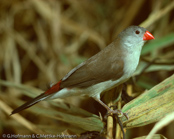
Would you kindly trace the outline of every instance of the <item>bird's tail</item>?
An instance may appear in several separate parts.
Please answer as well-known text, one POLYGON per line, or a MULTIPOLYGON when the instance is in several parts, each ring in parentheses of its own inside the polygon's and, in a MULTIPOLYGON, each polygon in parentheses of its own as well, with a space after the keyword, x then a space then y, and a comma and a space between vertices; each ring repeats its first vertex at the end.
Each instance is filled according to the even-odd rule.
POLYGON ((21 106, 12 111, 12 113, 10 115, 17 113, 23 110, 28 108, 37 103, 48 98, 62 89, 60 87, 61 79, 59 82, 54 85, 45 92, 41 94, 35 98, 27 102, 21 106))
POLYGON ((33 105, 49 97, 50 95, 43 93, 42 94, 31 100, 27 102, 19 107, 12 111, 10 115, 17 113, 32 106, 33 105))

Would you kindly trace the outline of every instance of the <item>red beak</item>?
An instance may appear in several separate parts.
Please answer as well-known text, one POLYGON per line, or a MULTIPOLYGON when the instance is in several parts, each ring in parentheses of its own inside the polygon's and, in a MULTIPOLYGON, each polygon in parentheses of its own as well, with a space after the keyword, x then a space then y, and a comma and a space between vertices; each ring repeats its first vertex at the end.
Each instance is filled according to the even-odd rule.
POLYGON ((155 39, 153 35, 148 31, 146 31, 143 37, 143 40, 148 40, 155 39))

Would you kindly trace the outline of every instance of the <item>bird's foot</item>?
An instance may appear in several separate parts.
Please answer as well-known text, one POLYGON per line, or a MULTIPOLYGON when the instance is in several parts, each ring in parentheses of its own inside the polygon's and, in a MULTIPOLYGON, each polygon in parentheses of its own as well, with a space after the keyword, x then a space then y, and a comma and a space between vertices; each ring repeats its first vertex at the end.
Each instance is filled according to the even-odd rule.
MULTIPOLYGON (((125 116, 127 119, 128 121, 129 118, 127 114, 122 112, 121 110, 116 109, 114 110, 109 107, 99 99, 94 99, 97 101, 103 106, 107 109, 107 113, 106 116, 113 115, 115 114, 116 115, 119 117, 125 116)), ((110 106, 113 107, 115 106, 110 106)))
POLYGON ((116 114, 117 115, 119 116, 117 117, 121 117, 125 116, 127 119, 128 121, 129 118, 127 114, 128 113, 124 113, 120 110, 115 109, 117 110, 115 110, 109 109, 107 113, 107 116, 116 114))

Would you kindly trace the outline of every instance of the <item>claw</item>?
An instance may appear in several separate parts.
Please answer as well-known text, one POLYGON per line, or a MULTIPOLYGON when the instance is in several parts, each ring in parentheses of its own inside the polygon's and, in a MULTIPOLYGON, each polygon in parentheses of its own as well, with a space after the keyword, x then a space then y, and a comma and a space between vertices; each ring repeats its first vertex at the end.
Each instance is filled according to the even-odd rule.
POLYGON ((127 118, 125 119, 129 120, 129 117, 127 113, 123 113, 123 115, 127 118))
POLYGON ((127 114, 128 113, 124 113, 120 110, 114 110, 110 109, 107 113, 107 116, 111 116, 109 115, 114 114, 118 115, 118 117, 123 117, 124 115, 126 119, 129 120, 129 118, 127 114))

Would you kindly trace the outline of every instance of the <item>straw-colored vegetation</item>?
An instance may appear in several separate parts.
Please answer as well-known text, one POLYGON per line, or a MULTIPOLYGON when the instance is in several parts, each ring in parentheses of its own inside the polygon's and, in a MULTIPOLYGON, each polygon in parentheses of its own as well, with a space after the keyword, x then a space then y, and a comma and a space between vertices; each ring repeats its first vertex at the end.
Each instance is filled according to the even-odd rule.
MULTIPOLYGON (((106 120, 104 116, 106 112, 105 109, 92 99, 79 97, 68 98, 64 100, 57 99, 57 100, 41 102, 30 108, 17 114, 10 116, 11 111, 27 101, 48 89, 50 85, 55 83, 74 67, 86 59, 95 54, 105 47, 114 39, 119 32, 128 26, 133 25, 140 25, 146 28, 155 36, 155 40, 148 42, 144 47, 142 53, 141 62, 133 78, 127 83, 127 91, 129 95, 137 98, 127 104, 122 108, 124 102, 118 100, 118 106, 123 112, 127 112, 129 116, 129 121, 122 117, 121 119, 124 125, 127 139, 138 137, 142 139, 150 133, 149 137, 155 134, 154 138, 174 138, 173 128, 174 130, 173 114, 169 114, 174 110, 174 76, 172 76, 174 69, 174 1, 170 0, 160 0, 156 1, 144 0, 135 0, 131 1, 127 0, 118 1, 110 0, 106 1, 78 0, 0 0, 0 138, 26 138, 24 135, 32 135, 27 138, 39 138, 42 135, 48 135, 44 138, 50 138, 54 135, 76 135, 71 138, 79 136, 83 133, 82 137, 91 137, 95 138, 103 130, 102 136, 109 138, 113 136, 121 139, 121 131, 117 123, 115 125, 115 117, 109 116, 106 120), (153 129, 154 123, 160 121, 153 129), (14 137, 9 135, 17 135, 14 137), (137 96, 143 93, 143 95, 137 96)), ((102 100, 109 100, 106 95, 102 100)), ((112 101, 109 105, 113 104, 112 101)))

